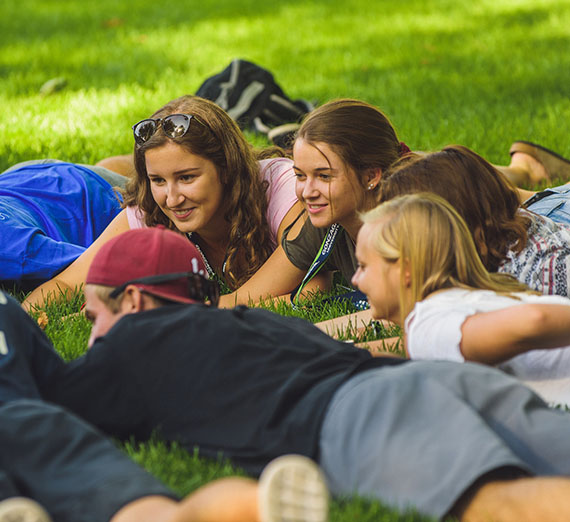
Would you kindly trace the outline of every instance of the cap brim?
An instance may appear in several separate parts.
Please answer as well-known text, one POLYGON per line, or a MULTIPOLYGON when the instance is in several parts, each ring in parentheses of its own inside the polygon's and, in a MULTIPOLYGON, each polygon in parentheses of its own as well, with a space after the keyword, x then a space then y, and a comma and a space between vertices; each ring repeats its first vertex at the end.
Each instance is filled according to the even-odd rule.
POLYGON ((186 297, 171 293, 166 290, 162 291, 155 286, 149 285, 134 285, 138 288, 151 295, 165 300, 180 303, 190 304, 194 304, 199 303, 199 301, 186 297))

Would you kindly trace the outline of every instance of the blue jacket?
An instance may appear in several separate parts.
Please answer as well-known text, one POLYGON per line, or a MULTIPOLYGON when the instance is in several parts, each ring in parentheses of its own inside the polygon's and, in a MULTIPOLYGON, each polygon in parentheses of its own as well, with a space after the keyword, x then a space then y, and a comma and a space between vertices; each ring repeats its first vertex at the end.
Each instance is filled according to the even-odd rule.
POLYGON ((109 183, 86 167, 68 163, 54 163, 28 165, 0 175, 0 282, 18 284, 30 279, 37 283, 50 279, 77 258, 101 233, 121 209, 118 197, 109 183))

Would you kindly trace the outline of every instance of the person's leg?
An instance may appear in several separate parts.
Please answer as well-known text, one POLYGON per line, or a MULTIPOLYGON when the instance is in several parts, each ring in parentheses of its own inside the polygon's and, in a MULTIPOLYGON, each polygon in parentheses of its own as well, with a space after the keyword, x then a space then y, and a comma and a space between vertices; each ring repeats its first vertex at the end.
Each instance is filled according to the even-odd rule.
POLYGON ((34 499, 48 511, 53 519, 59 522, 89 522, 99 520, 109 520, 126 505, 143 497, 156 496, 165 497, 164 503, 173 503, 171 491, 142 469, 93 428, 63 409, 40 401, 21 399, 0 406, 0 466, 18 486, 22 495, 34 499))
POLYGON ((534 477, 509 480, 500 480, 486 482, 472 489, 470 493, 464 497, 451 514, 465 522, 479 522, 492 520, 499 522, 557 522, 563 520, 570 520, 570 479, 555 477, 534 477))
POLYGON ((524 141, 518 141, 513 143, 510 149, 511 161, 508 167, 497 167, 514 185, 518 187, 526 185, 535 185, 544 181, 549 181, 558 178, 568 181, 570 178, 570 160, 564 158, 558 154, 546 148, 539 145, 524 141))
POLYGON ((34 499, 58 522, 92 522, 102 520, 117 522, 260 522, 276 522, 276 513, 293 512, 291 519, 301 522, 325 522, 327 512, 328 493, 320 472, 314 463, 304 457, 290 455, 277 460, 262 473, 259 487, 256 481, 244 478, 224 478, 205 485, 179 503, 170 490, 141 468, 92 427, 70 413, 54 405, 32 400, 19 400, 0 406, 0 467, 13 482, 17 484, 20 495, 34 499))
POLYGON ((570 184, 565 184, 560 186, 548 188, 540 192, 535 193, 532 197, 523 202, 523 207, 533 212, 542 216, 547 217, 558 223, 570 224, 570 184))
POLYGON ((251 479, 241 478, 220 479, 203 486, 178 503, 163 497, 148 497, 137 500, 125 506, 112 518, 111 522, 254 522, 260 520, 258 510, 258 489, 257 482, 251 479))
POLYGON ((100 166, 129 178, 135 175, 134 159, 132 154, 128 154, 124 155, 121 155, 105 158, 97 162, 95 166, 100 166))
POLYGON ((550 410, 540 398, 515 379, 482 365, 441 362, 408 362, 400 365, 372 370, 353 377, 337 391, 327 411, 321 432, 319 460, 333 494, 358 494, 377 498, 400 509, 412 506, 434 517, 443 517, 479 478, 493 471, 506 468, 517 470, 519 477, 535 474, 550 476, 570 474, 570 454, 565 441, 570 439, 570 416, 562 412, 550 410))

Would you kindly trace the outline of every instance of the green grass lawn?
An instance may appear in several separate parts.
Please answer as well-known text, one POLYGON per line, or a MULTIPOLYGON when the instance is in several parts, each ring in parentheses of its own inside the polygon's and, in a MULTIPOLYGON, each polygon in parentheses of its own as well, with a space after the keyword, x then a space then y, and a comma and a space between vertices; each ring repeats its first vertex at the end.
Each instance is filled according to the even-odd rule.
MULTIPOLYGON (((195 92, 205 78, 220 71, 235 57, 247 58, 271 70, 288 95, 321 103, 335 97, 357 97, 377 105, 389 115, 403 140, 413 149, 429 150, 456 142, 470 147, 497 164, 507 163, 510 144, 517 139, 533 140, 570 157, 570 0, 390 1, 283 0, 279 2, 212 0, 170 2, 102 0, 93 3, 70 0, 3 0, 0 4, 0 170, 22 160, 48 157, 90 164, 109 155, 128 153, 132 148, 131 125, 176 96, 195 92), (61 77, 60 89, 46 95, 39 92, 44 82, 61 77)), ((140 447, 127 446, 127 452, 183 495, 214 477, 235 472, 229 465, 204 461, 177 448, 167 448, 157 440, 140 447)), ((47 333, 67 359, 75 357, 83 351, 90 327, 82 317, 61 321, 61 314, 78 308, 77 301, 67 309, 49 308, 47 333)), ((416 516, 390 512, 378 504, 355 501, 334 504, 331 520, 419 520, 416 516)), ((339 308, 306 315, 311 321, 340 312, 339 308)), ((251 141, 262 146, 265 140, 250 134, 251 141)), ((278 313, 292 313, 281 307, 278 313)))

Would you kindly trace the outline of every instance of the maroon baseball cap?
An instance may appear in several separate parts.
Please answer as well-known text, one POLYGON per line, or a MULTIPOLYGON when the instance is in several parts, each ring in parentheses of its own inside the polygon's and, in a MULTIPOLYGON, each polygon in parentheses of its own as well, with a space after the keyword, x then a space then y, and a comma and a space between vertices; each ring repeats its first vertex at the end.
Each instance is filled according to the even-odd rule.
POLYGON ((175 302, 192 303, 197 302, 190 298, 187 278, 183 277, 155 284, 141 283, 132 281, 140 278, 158 275, 193 272, 208 278, 207 269, 200 254, 193 243, 183 236, 162 226, 147 228, 133 229, 116 236, 104 244, 94 257, 87 274, 86 283, 114 287, 120 286, 130 281, 141 290, 158 297, 175 302))

